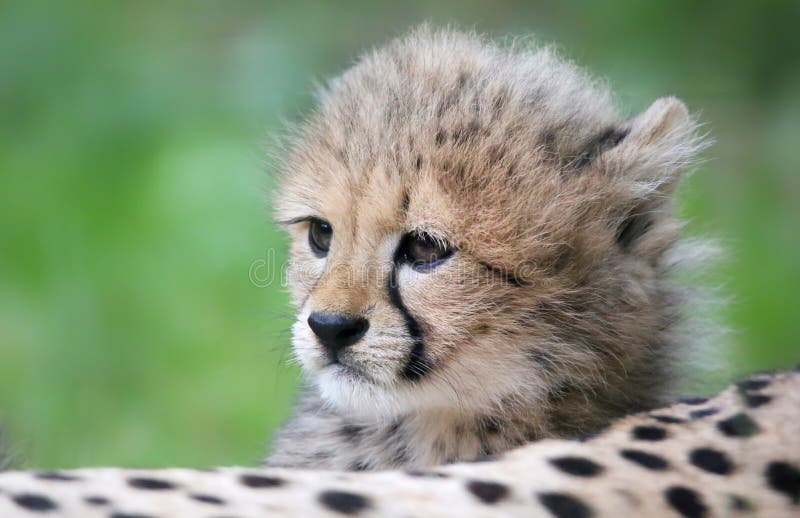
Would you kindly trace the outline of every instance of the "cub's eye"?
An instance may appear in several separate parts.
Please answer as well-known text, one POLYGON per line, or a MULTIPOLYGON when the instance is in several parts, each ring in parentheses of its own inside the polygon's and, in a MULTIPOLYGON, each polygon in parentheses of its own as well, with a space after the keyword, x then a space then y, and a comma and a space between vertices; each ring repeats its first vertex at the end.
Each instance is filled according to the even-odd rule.
POLYGON ((311 250, 318 257, 325 257, 330 247, 333 231, 331 226, 329 223, 315 218, 310 220, 308 237, 311 250))
POLYGON ((404 260, 410 263, 412 267, 418 271, 427 271, 437 266, 446 260, 454 252, 454 248, 445 242, 437 240, 426 234, 422 233, 411 233, 406 235, 402 242, 400 251, 404 260))

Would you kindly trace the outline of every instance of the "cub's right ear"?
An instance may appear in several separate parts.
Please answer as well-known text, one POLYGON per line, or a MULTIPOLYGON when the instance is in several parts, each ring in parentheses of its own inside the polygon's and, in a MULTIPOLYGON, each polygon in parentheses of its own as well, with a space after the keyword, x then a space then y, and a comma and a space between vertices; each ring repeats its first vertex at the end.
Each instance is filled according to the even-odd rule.
POLYGON ((602 160, 606 173, 620 179, 629 181, 634 194, 644 197, 651 195, 671 195, 679 181, 682 173, 695 158, 698 153, 708 145, 708 141, 697 134, 697 124, 689 114, 683 102, 673 97, 665 97, 657 100, 646 110, 629 121, 629 132, 617 144, 604 152, 598 158, 602 160))

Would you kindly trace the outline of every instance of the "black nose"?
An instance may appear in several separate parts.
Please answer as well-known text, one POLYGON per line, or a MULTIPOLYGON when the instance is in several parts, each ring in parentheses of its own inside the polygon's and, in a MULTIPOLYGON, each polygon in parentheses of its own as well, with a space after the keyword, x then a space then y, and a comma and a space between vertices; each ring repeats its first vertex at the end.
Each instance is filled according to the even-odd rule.
POLYGON ((343 314, 323 312, 312 312, 307 320, 310 327, 316 335, 321 343, 335 356, 342 349, 355 343, 365 334, 369 327, 369 322, 366 318, 348 316, 343 314))

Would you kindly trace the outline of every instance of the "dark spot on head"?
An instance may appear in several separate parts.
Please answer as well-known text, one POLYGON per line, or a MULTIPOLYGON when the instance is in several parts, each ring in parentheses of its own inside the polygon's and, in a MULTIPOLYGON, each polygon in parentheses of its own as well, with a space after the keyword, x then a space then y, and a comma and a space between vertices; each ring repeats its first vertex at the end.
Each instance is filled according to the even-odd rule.
POLYGON ((446 136, 444 130, 440 129, 441 130, 438 130, 435 136, 435 140, 436 146, 440 146, 444 143, 446 136))
POLYGON ((725 453, 709 448, 696 448, 690 452, 689 458, 691 463, 697 467, 706 471, 717 474, 722 475, 730 474, 733 470, 733 465, 725 453))
POLYGON ((110 501, 108 498, 100 496, 94 496, 90 496, 84 497, 84 500, 87 504, 95 506, 100 506, 109 505, 110 501))
POLYGON ((495 482, 488 481, 472 480, 467 483, 467 489, 480 500, 487 504, 493 504, 505 498, 509 493, 509 489, 506 485, 495 482))
POLYGON ((706 397, 690 397, 684 398, 679 400, 680 403, 691 405, 700 405, 705 403, 710 399, 706 397))
POLYGON ((750 512, 755 510, 754 504, 748 499, 739 495, 729 495, 729 505, 731 509, 736 511, 743 512, 750 512))
POLYGON ((539 502, 555 516, 558 518, 587 518, 591 517, 593 513, 589 507, 574 496, 565 493, 550 492, 546 493, 539 493, 538 498, 539 502))
POLYGON ((128 484, 132 487, 139 489, 150 490, 167 490, 174 489, 175 485, 171 482, 159 479, 143 477, 136 477, 128 479, 128 484))
POLYGON ((665 470, 669 468, 668 462, 660 456, 636 449, 625 449, 620 452, 621 457, 638 464, 646 468, 654 470, 665 470))
POLYGON ((342 514, 351 515, 355 515, 371 507, 369 500, 365 497, 355 493, 343 491, 330 490, 320 493, 318 498, 319 502, 328 509, 342 514))
POLYGON ((791 500, 793 504, 800 504, 800 469, 786 462, 776 461, 768 464, 765 473, 769 486, 775 490, 788 496, 791 500))
POLYGON ((738 388, 743 391, 757 391, 762 389, 766 387, 770 384, 770 380, 766 379, 749 379, 737 383, 738 388))
POLYGON ((41 480, 56 481, 61 481, 65 482, 76 481, 81 480, 81 478, 75 475, 68 474, 54 471, 50 471, 46 472, 40 472, 35 475, 35 477, 41 480))
POLYGON ((671 507, 684 517, 691 518, 701 518, 708 515, 708 509, 702 500, 701 496, 693 490, 682 486, 672 486, 666 491, 665 496, 667 501, 671 507))
POLYGON ((713 415, 717 414, 719 411, 719 409, 714 407, 708 407, 710 408, 699 409, 691 411, 689 415, 691 419, 699 419, 713 415))
POLYGON ((566 456, 562 457, 550 459, 550 463, 562 471, 575 476, 586 477, 596 476, 602 472, 604 468, 600 465, 589 459, 576 456, 566 456))
POLYGON ((27 493, 19 494, 12 497, 13 501, 19 506, 29 511, 40 512, 48 512, 57 509, 57 505, 49 498, 42 495, 27 493))
POLYGON ((718 429, 727 436, 744 438, 749 437, 759 432, 759 429, 755 422, 745 413, 739 413, 717 423, 718 429))
POLYGON ((218 497, 211 495, 194 493, 196 494, 190 494, 189 497, 194 500, 205 503, 213 505, 224 505, 225 501, 218 497))
POLYGON ((285 485, 285 480, 278 477, 252 474, 245 474, 240 477, 240 482, 247 487, 256 488, 267 488, 280 487, 285 485))
POLYGON ((655 420, 661 423, 668 424, 677 424, 685 422, 685 420, 681 418, 673 416, 667 415, 651 415, 650 417, 655 420))
POLYGON ((637 209, 627 214, 618 226, 616 236, 616 241, 624 251, 629 251, 637 240, 646 234, 652 226, 653 222, 650 214, 646 212, 638 212, 642 209, 637 209))
POLYGON ((344 424, 340 429, 340 435, 344 438, 350 441, 353 441, 357 440, 364 430, 363 426, 352 424, 344 424))
POLYGON ((477 427, 481 431, 490 434, 498 434, 501 430, 501 426, 502 422, 499 417, 493 416, 483 416, 478 419, 477 427))
POLYGON ((603 152, 616 146, 627 136, 629 130, 625 129, 608 128, 602 132, 591 140, 578 155, 572 158, 564 169, 568 171, 579 169, 587 165, 603 152))
POLYGON ((363 461, 358 460, 353 462, 349 464, 347 470, 350 471, 365 471, 369 470, 369 465, 363 461))
POLYGON ((759 407, 768 403, 772 400, 771 396, 763 394, 745 394, 744 398, 747 406, 751 408, 755 408, 759 407))
POLYGON ((632 437, 639 440, 652 441, 661 441, 667 437, 667 432, 664 428, 655 426, 636 426, 632 431, 632 437))
POLYGON ((414 167, 416 168, 414 169, 418 171, 421 169, 422 163, 422 157, 421 155, 417 155, 414 167))

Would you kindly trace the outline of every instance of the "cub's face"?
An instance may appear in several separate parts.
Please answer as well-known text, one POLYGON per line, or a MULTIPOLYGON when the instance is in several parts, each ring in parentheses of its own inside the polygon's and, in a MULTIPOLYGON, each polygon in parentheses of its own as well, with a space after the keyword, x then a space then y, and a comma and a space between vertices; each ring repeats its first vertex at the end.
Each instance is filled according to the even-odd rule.
MULTIPOLYGON (((293 326, 293 351, 325 400, 347 413, 385 417, 418 410, 475 413, 519 398, 544 400, 556 390, 609 376, 638 360, 662 322, 656 311, 660 255, 675 239, 665 191, 658 192, 651 204, 638 190, 635 180, 623 174, 625 164, 645 151, 665 135, 685 136, 691 131, 683 106, 676 100, 659 101, 640 118, 623 123, 607 108, 597 109, 583 119, 568 112, 561 121, 544 98, 541 112, 529 101, 533 94, 516 83, 483 78, 478 61, 497 59, 469 42, 426 42, 435 48, 427 55, 419 54, 417 46, 400 43, 381 59, 366 60, 337 80, 322 96, 321 104, 290 143, 277 200, 278 218, 291 235, 289 282, 298 317, 293 326), (454 44, 471 46, 457 53, 467 61, 461 66, 449 58, 454 44), (434 80, 417 76, 434 73, 434 80)), ((538 85, 537 95, 553 95, 552 103, 587 103, 600 94, 587 86, 586 99, 568 98, 557 82, 547 88, 538 85)), ((576 71, 547 57, 542 73, 579 81, 576 71)), ((509 60, 509 75, 520 70, 509 60)))

